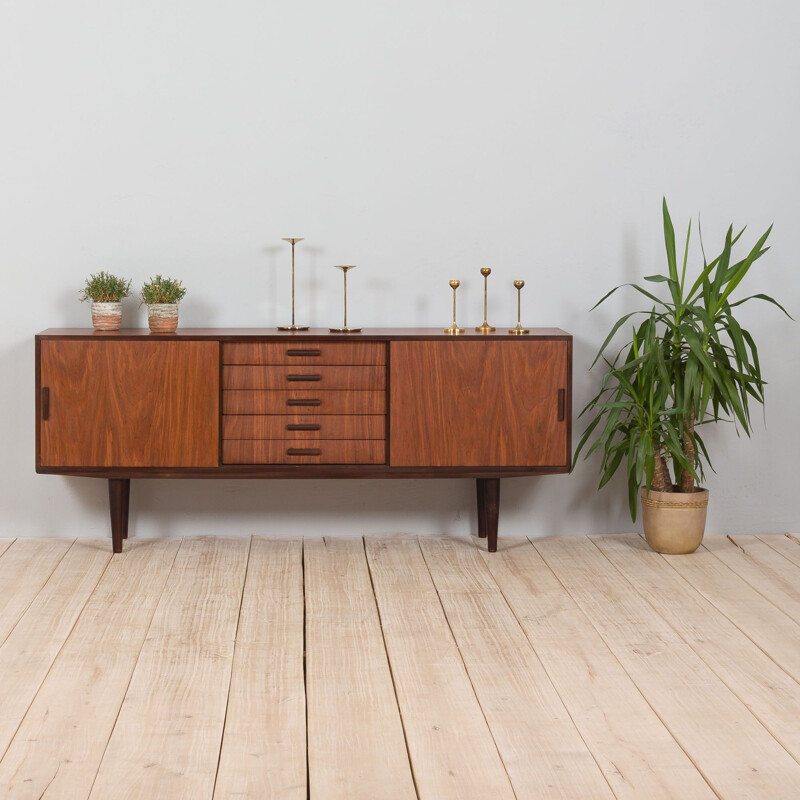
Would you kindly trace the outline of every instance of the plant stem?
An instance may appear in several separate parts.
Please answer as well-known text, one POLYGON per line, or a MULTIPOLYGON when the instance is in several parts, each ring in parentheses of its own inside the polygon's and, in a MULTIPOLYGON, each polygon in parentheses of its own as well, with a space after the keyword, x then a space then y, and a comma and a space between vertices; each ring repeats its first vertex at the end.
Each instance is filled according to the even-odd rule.
POLYGON ((666 460, 663 454, 661 447, 654 447, 655 467, 651 484, 651 490, 661 492, 672 492, 672 484, 666 460))
MULTIPOLYGON (((694 465, 695 461, 694 430, 694 409, 693 406, 689 416, 688 425, 688 430, 684 432, 684 452, 689 463, 694 465)), ((694 478, 689 470, 683 469, 681 473, 680 484, 680 491, 686 493, 691 493, 694 489, 694 478)))

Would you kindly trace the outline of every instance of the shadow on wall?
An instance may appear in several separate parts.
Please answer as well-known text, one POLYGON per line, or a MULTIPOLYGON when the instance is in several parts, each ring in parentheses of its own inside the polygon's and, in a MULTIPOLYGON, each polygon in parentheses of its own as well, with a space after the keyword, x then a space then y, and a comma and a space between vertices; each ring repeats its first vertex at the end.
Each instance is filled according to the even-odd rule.
MULTIPOLYGON (((131 485, 130 536, 155 537, 213 534, 218 535, 336 535, 340 536, 395 532, 457 534, 477 531, 474 482, 469 480, 438 479, 434 480, 335 480, 137 479, 131 485)), ((106 480, 47 476, 46 480, 63 482, 86 514, 108 526, 108 502, 106 480)))

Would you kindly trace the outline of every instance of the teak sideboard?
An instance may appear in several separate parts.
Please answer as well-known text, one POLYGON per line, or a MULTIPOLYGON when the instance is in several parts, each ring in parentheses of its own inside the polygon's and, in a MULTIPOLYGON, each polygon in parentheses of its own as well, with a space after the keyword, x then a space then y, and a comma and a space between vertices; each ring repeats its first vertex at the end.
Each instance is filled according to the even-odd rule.
POLYGON ((106 332, 78 329, 51 329, 36 335, 36 470, 40 473, 106 478, 109 488, 113 550, 120 553, 127 534, 131 478, 375 478, 470 477, 476 479, 479 535, 488 538, 488 551, 496 551, 500 477, 567 473, 571 458, 571 406, 572 336, 558 329, 535 329, 525 336, 468 333, 454 337, 435 329, 366 329, 360 334, 332 334, 322 330, 289 333, 266 329, 183 329, 174 334, 155 334, 137 328, 106 332))

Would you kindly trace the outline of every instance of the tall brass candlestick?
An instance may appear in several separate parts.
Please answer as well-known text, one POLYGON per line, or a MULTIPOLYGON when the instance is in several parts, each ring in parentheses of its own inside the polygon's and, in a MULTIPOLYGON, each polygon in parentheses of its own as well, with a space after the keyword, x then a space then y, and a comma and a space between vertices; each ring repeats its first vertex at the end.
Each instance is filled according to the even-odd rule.
POLYGON ((519 279, 512 282, 518 293, 518 321, 515 328, 509 330, 509 334, 520 335, 528 334, 530 333, 529 329, 523 328, 521 325, 521 290, 525 284, 524 280, 519 279))
POLYGON ((334 267, 343 271, 344 281, 344 316, 343 327, 333 328, 329 328, 330 332, 347 333, 361 332, 361 328, 357 327, 348 327, 347 322, 347 272, 356 267, 353 265, 338 265, 334 267))
POLYGON ((476 327, 475 330, 481 333, 486 334, 496 331, 495 327, 489 325, 487 319, 488 305, 488 301, 487 297, 488 293, 488 277, 491 273, 491 268, 481 268, 480 272, 484 277, 484 320, 481 326, 476 327))
POLYGON ((291 237, 282 239, 291 244, 292 251, 291 266, 291 287, 292 309, 291 325, 282 326, 278 326, 278 330, 308 330, 310 326, 304 325, 295 325, 295 244, 303 240, 302 238, 291 237))
POLYGON ((460 284, 460 280, 449 280, 449 284, 453 290, 453 320, 452 325, 448 328, 444 329, 444 332, 448 334, 455 335, 464 333, 464 329, 458 326, 456 320, 456 291, 460 284))

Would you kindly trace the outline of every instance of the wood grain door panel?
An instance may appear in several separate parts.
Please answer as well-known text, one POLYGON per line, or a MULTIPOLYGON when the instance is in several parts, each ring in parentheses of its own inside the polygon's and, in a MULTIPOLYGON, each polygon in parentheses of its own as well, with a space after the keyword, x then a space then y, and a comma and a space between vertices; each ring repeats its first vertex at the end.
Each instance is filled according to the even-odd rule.
POLYGON ((41 344, 41 388, 48 393, 48 416, 40 421, 40 461, 43 466, 74 467, 211 467, 219 464, 219 343, 198 341, 102 341, 44 340, 41 344))
POLYGON ((454 341, 392 342, 390 346, 390 466, 469 467, 565 467, 568 463, 568 433, 569 343, 565 341, 454 341))

